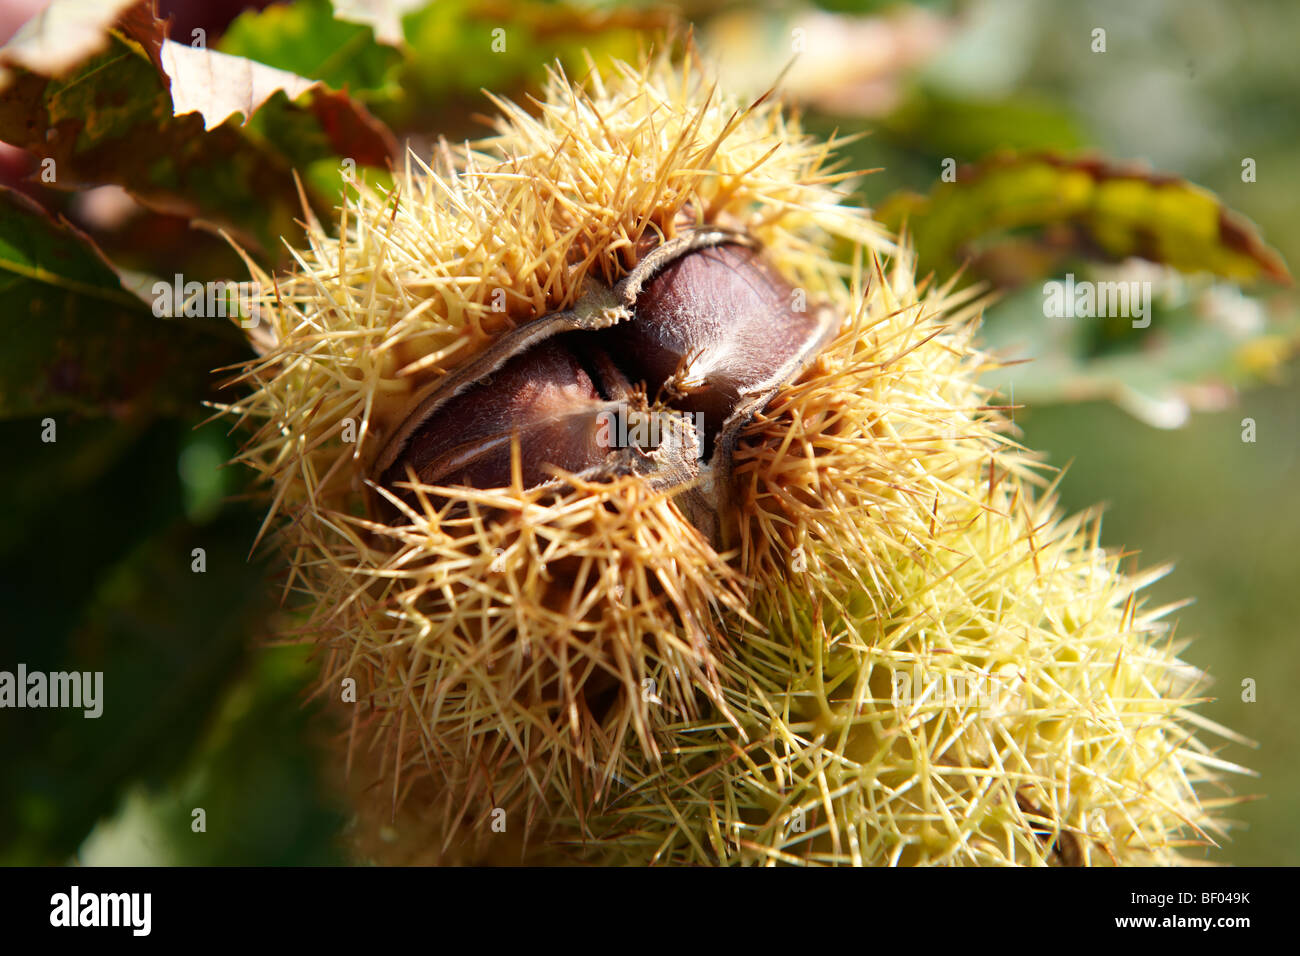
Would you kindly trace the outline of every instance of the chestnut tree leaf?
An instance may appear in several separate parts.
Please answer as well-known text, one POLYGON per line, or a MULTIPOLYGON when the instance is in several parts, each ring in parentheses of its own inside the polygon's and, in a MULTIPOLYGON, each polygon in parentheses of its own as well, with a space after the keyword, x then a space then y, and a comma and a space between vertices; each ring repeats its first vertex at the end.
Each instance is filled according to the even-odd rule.
POLYGON ((164 790, 150 808, 167 837, 168 864, 218 866, 341 865, 350 861, 338 837, 347 817, 325 785, 326 763, 317 723, 330 717, 321 700, 307 700, 313 685, 313 664, 305 647, 263 646, 224 698, 223 705, 174 786, 164 790), (204 807, 210 820, 221 820, 229 838, 217 841, 192 833, 194 807, 204 807), (249 788, 248 780, 259 780, 258 788, 249 788))
POLYGON ((218 42, 219 49, 343 89, 373 110, 394 129, 413 134, 421 142, 433 130, 452 139, 481 135, 486 130, 473 115, 486 105, 481 92, 486 88, 510 95, 523 95, 541 79, 546 65, 559 59, 567 70, 586 72, 586 52, 598 59, 608 56, 635 59, 643 32, 664 29, 672 15, 663 7, 574 6, 533 0, 439 0, 435 3, 400 0, 365 0, 345 6, 325 0, 295 0, 241 13, 218 42), (399 19, 404 42, 395 47, 376 35, 372 26, 387 34, 399 19))
POLYGON ((234 364, 249 355, 235 327, 226 319, 157 319, 146 304, 123 287, 119 277, 89 238, 66 222, 55 222, 38 204, 19 193, 0 187, 0 326, 0 418, 75 411, 90 415, 128 418, 190 413, 206 397, 214 397, 212 370, 234 364))
POLYGON ((1290 286, 1287 265, 1250 222, 1225 207, 1213 194, 1184 180, 1093 159, 1066 159, 1054 154, 1002 152, 974 166, 955 169, 955 181, 938 184, 927 197, 908 192, 894 194, 876 212, 890 228, 906 230, 916 250, 921 270, 945 278, 965 265, 964 281, 985 280, 1010 294, 985 311, 984 340, 1010 357, 1030 360, 994 374, 989 384, 1016 386, 1016 402, 1041 403, 1109 399, 1154 427, 1178 427, 1196 410, 1218 407, 1235 386, 1271 376, 1296 348, 1296 311, 1287 296, 1245 297, 1234 284, 1267 279, 1290 286), (1036 283, 1046 277, 1072 275, 1082 282, 1123 280, 1140 263, 1166 292, 1150 303, 1149 325, 1122 318, 1051 318, 1045 310, 1046 289, 1036 283))
MULTIPOLYGON (((163 35, 164 24, 145 9, 135 6, 109 31, 107 47, 62 76, 48 76, 12 64, 0 104, 0 140, 29 150, 39 159, 42 183, 66 190, 109 183, 120 185, 154 210, 228 228, 243 245, 272 263, 284 255, 279 237, 297 235, 301 204, 293 176, 294 167, 329 156, 349 158, 359 165, 382 165, 396 147, 391 133, 359 104, 310 80, 288 79, 247 61, 171 44, 163 35), (264 118, 260 128, 248 124, 248 109, 264 118), (231 106, 244 117, 242 124, 231 117, 231 106), (285 90, 301 98, 291 103, 285 90)), ((329 211, 332 196, 307 195, 319 214, 329 211)), ((8 62, 6 48, 0 48, 0 63, 8 62)))
POLYGON ((174 114, 179 116, 196 111, 202 116, 205 130, 211 130, 238 113, 248 119, 275 93, 283 91, 290 100, 295 99, 318 85, 314 81, 240 57, 165 40, 161 47, 161 64, 168 78, 174 114))
POLYGON ((257 130, 265 140, 273 142, 291 163, 300 168, 324 155, 350 158, 357 165, 380 166, 396 152, 396 142, 386 128, 346 95, 325 89, 319 82, 240 57, 211 50, 190 47, 167 40, 161 44, 160 63, 169 81, 174 114, 179 116, 197 111, 203 118, 205 131, 216 128, 238 114, 244 127, 257 118, 257 130), (305 110, 287 103, 306 97, 305 110), (274 103, 258 116, 274 97, 274 103))
POLYGON ((666 6, 650 5, 587 6, 532 0, 436 0, 402 19, 406 41, 402 84, 414 102, 405 108, 423 127, 434 128, 453 139, 463 134, 481 135, 482 127, 465 121, 485 105, 481 91, 488 88, 501 95, 522 96, 542 79, 546 65, 558 61, 575 76, 587 73, 587 56, 598 62, 610 56, 634 61, 647 33, 667 29, 675 16, 666 6))
POLYGON ((939 183, 927 197, 907 192, 890 197, 877 210, 878 218, 893 229, 906 228, 914 242, 921 272, 934 270, 945 277, 970 260, 969 278, 989 278, 1001 284, 1013 284, 1053 272, 1070 257, 1114 262, 1133 256, 1168 265, 1185 273, 1204 272, 1241 282, 1266 278, 1289 284, 1287 266, 1247 219, 1224 207, 1212 193, 1181 179, 1093 158, 1073 159, 1038 153, 1000 153, 973 166, 955 169, 955 181, 939 183), (1007 258, 1001 246, 1009 240, 1023 244, 1017 253, 1007 258))
POLYGON ((0 746, 8 767, 0 779, 0 864, 49 864, 65 863, 97 821, 115 811, 124 789, 138 781, 157 787, 172 777, 194 749, 221 696, 245 660, 248 637, 267 616, 265 568, 246 559, 259 520, 253 507, 237 508, 198 529, 181 518, 177 458, 193 421, 160 421, 143 430, 95 421, 61 422, 58 442, 42 444, 37 420, 0 421, 0 437, 22 453, 0 467, 0 475, 36 469, 51 475, 64 493, 32 503, 34 529, 0 552, 0 653, 7 662, 23 661, 31 672, 101 672, 100 715, 90 720, 77 708, 26 710, 18 720, 0 721, 0 746), (109 465, 69 481, 64 466, 78 464, 61 453, 92 445, 107 432, 123 436, 109 465), (205 549, 205 573, 192 572, 193 549, 205 549))
POLYGON ((220 50, 323 82, 336 89, 345 89, 352 95, 366 101, 399 95, 395 72, 402 59, 401 53, 380 43, 373 31, 358 22, 347 22, 337 17, 328 0, 298 0, 292 3, 272 5, 262 10, 247 9, 232 22, 217 44, 220 50))
POLYGON ((0 62, 0 89, 6 85, 5 63, 47 76, 58 76, 104 49, 108 41, 107 29, 129 8, 137 4, 138 0, 56 0, 35 14, 21 26, 4 47, 4 55, 0 62))
POLYGON ((131 307, 141 304, 122 285, 115 270, 86 236, 67 223, 55 223, 38 203, 13 190, 0 186, 0 270, 5 291, 27 281, 43 284, 113 305, 131 307))

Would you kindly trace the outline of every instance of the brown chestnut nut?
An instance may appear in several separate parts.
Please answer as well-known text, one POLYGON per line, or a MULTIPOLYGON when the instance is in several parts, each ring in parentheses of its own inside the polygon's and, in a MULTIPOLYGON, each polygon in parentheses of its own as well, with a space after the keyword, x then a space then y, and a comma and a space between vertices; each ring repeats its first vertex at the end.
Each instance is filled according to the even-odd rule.
POLYGON ((524 487, 536 486, 552 478, 551 466, 577 473, 603 462, 609 450, 600 445, 600 414, 613 406, 600 398, 594 383, 574 353, 554 338, 513 358, 489 376, 444 402, 413 434, 401 457, 391 465, 381 480, 384 485, 406 480, 408 467, 424 485, 462 485, 481 489, 511 484, 512 440, 518 439, 524 487))
POLYGON ((611 354, 624 357, 629 379, 644 381, 651 396, 658 392, 675 408, 700 415, 709 441, 720 432, 736 412, 746 407, 751 396, 771 390, 786 381, 811 347, 821 343, 824 322, 819 314, 807 311, 800 296, 754 249, 734 243, 690 251, 670 262, 644 284, 635 301, 635 320, 618 325, 603 334, 619 344, 610 348, 611 354))

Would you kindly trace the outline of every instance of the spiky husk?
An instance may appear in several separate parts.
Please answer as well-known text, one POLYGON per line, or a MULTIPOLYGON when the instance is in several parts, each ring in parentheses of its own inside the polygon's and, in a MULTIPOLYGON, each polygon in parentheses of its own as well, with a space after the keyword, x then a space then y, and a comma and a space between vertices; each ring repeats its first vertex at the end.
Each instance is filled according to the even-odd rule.
POLYGON ((1220 832, 1200 794, 1226 766, 1193 736, 1199 673, 1182 662, 1157 610, 1144 610, 1136 594, 1151 576, 1129 577, 1099 545, 1096 519, 1062 517, 975 376, 991 362, 971 344, 979 303, 948 289, 917 289, 909 266, 860 209, 844 204, 827 145, 805 138, 773 102, 744 106, 706 89, 697 68, 659 57, 575 84, 553 73, 536 116, 503 101, 497 136, 472 150, 443 150, 433 168, 412 158, 390 193, 357 185, 330 231, 314 225, 297 267, 262 304, 276 345, 247 371, 253 394, 228 408, 259 428, 241 457, 264 474, 291 569, 287 586, 315 610, 303 630, 325 652, 322 688, 335 698, 344 677, 359 684, 348 741, 358 766, 363 849, 386 860, 583 859, 605 862, 1175 862, 1181 847, 1220 832), (551 489, 423 489, 409 504, 366 484, 375 455, 420 390, 482 351, 500 332, 574 303, 593 282, 612 283, 654 242, 705 223, 747 231, 795 286, 835 302, 845 317, 838 340, 746 430, 735 458, 741 535, 737 551, 719 556, 668 496, 628 479, 551 489), (828 255, 832 243, 850 249, 851 268, 828 255), (508 837, 491 826, 504 809, 508 837))
POLYGON ((944 289, 918 293, 905 260, 887 270, 876 263, 847 300, 844 332, 800 382, 783 391, 748 432, 736 459, 745 533, 738 564, 750 583, 748 605, 759 626, 734 626, 730 659, 744 675, 724 696, 736 727, 718 720, 674 723, 660 748, 669 756, 628 779, 591 832, 600 838, 581 850, 593 859, 659 863, 1012 864, 1169 864, 1223 833, 1201 791, 1221 789, 1220 771, 1240 769, 1215 757, 1193 731, 1226 732, 1192 712, 1204 675, 1177 658, 1182 646, 1161 619, 1174 608, 1145 609, 1138 592, 1165 571, 1124 574, 1120 555, 1102 550, 1097 515, 1061 516, 1050 490, 1037 496, 1034 460, 1006 437, 1006 421, 974 380, 992 362, 972 345, 974 304, 944 289))

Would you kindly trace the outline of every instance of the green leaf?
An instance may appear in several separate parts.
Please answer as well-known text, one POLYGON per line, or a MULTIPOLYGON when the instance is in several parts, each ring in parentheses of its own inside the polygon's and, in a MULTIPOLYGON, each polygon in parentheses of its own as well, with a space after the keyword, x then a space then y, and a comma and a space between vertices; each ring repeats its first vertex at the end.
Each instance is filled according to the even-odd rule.
MULTIPOLYGON (((243 662, 248 634, 267 613, 264 569, 247 561, 247 546, 257 527, 257 515, 239 510, 198 530, 175 518, 179 504, 175 466, 182 429, 168 422, 149 431, 77 497, 52 502, 42 516, 40 532, 0 559, 4 596, 2 652, 7 670, 21 660, 30 671, 102 673, 102 714, 92 719, 76 708, 23 711, 19 721, 0 721, 0 745, 7 765, 0 791, 0 862, 41 865, 64 861, 98 820, 113 812, 124 789, 139 780, 156 785, 168 779, 192 752, 222 693, 243 662), (199 546, 206 551, 206 572, 192 572, 192 551, 199 546)), ((19 441, 18 422, 3 425, 7 438, 19 441)), ((25 456, 30 468, 37 456, 25 456)))
POLYGON ((395 72, 403 57, 397 50, 381 45, 369 27, 337 19, 328 0, 300 0, 294 3, 273 5, 263 10, 246 10, 231 23, 219 43, 220 50, 326 83, 334 89, 345 90, 362 99, 388 98, 398 94, 395 72))
POLYGON ((0 281, 0 290, 7 290, 24 283, 36 283, 95 300, 110 306, 134 308, 142 304, 123 288, 117 273, 86 236, 67 223, 55 223, 39 205, 23 195, 5 187, 0 187, 0 272, 7 273, 0 281))
POLYGON ((647 33, 666 29, 672 18, 667 8, 627 6, 606 9, 532 0, 439 0, 403 18, 407 57, 402 83, 419 101, 442 106, 437 129, 452 137, 465 125, 466 104, 485 104, 480 91, 487 89, 508 96, 534 85, 557 59, 575 76, 586 74, 586 54, 598 61, 611 55, 634 61, 647 33))
MULTIPOLYGON (((476 113, 487 105, 481 93, 486 88, 505 95, 524 96, 557 59, 576 76, 586 72, 586 53, 598 59, 611 55, 634 60, 645 33, 666 29, 672 16, 665 8, 652 5, 638 8, 607 4, 576 6, 539 0, 445 0, 421 4, 403 0, 357 3, 297 0, 240 14, 220 42, 221 50, 346 89, 394 128, 424 138, 432 131, 453 139, 483 133, 476 113)), ((282 144, 294 136, 277 137, 271 122, 250 124, 282 144)), ((384 163, 347 152, 358 163, 381 167, 384 163)))
POLYGON ((1289 283, 1290 276, 1279 254, 1265 244, 1252 224, 1226 208, 1209 192, 1183 180, 1092 159, 1064 159, 1053 155, 1004 153, 956 171, 956 181, 938 184, 926 198, 906 192, 883 202, 876 215, 894 230, 906 227, 913 238, 921 270, 949 274, 971 259, 970 278, 1022 281, 1053 272, 1071 256, 1115 261, 1134 256, 1165 264, 1187 273, 1205 272, 1242 282, 1264 278, 1289 283), (1005 255, 1008 242, 1020 243, 1011 257, 1005 255))
POLYGON ((160 789, 132 788, 115 816, 102 822, 81 845, 76 861, 83 865, 203 865, 212 866, 337 865, 349 862, 339 836, 345 822, 338 793, 322 781, 323 755, 319 754, 321 709, 319 700, 303 705, 313 672, 307 647, 282 645, 264 648, 251 660, 248 672, 227 691, 211 726, 180 775, 160 789), (205 828, 196 832, 195 808, 203 809, 205 828))
POLYGON ((0 417, 74 412, 123 418, 188 413, 213 392, 212 369, 235 364, 249 354, 229 320, 157 319, 143 302, 123 289, 119 279, 89 238, 68 224, 53 221, 34 201, 0 186, 0 357, 0 417))
POLYGON ((347 861, 338 837, 345 820, 337 793, 327 793, 323 783, 322 726, 327 726, 320 700, 305 701, 315 672, 306 647, 279 646, 261 652, 247 677, 233 688, 213 728, 191 761, 193 769, 177 788, 177 799, 160 816, 178 861, 193 865, 338 865, 347 861), (207 814, 207 833, 194 833, 191 826, 193 807, 203 807, 207 814), (249 779, 260 782, 256 791, 246 786, 249 779))

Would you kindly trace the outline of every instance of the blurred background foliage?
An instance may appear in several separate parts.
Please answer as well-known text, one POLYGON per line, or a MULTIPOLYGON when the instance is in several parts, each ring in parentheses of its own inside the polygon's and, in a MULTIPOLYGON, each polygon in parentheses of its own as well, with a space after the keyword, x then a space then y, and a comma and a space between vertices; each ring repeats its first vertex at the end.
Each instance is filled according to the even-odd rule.
POLYGON ((1031 446, 1066 471, 1060 494, 1071 511, 1106 502, 1104 542, 1177 569, 1153 587, 1154 603, 1197 597, 1178 619, 1190 660, 1217 678, 1204 713, 1259 743, 1224 755, 1260 771, 1235 789, 1267 796, 1232 809, 1242 827, 1207 859, 1229 863, 1300 864, 1300 833, 1290 812, 1300 792, 1300 718, 1285 689, 1300 682, 1300 495, 1300 377, 1295 373, 1300 310, 1285 264, 1300 261, 1300 193, 1297 184, 1300 7, 1291 0, 1089 0, 952 0, 794 4, 422 0, 159 1, 157 13, 131 0, 60 0, 20 31, 44 0, 0 3, 0 70, 0 441, 0 474, 13 495, 0 520, 0 669, 105 671, 104 716, 88 721, 77 711, 6 711, 0 721, 0 862, 307 864, 345 862, 346 813, 335 797, 338 770, 322 757, 332 729, 306 695, 312 665, 301 647, 269 640, 295 623, 277 604, 275 568, 250 552, 263 512, 243 474, 223 467, 239 441, 201 405, 221 398, 218 373, 249 355, 233 323, 155 316, 142 295, 156 281, 242 279, 247 273, 218 230, 226 230, 264 267, 284 267, 301 212, 298 190, 322 217, 339 201, 345 159, 379 183, 402 148, 487 135, 485 89, 523 101, 555 60, 580 77, 590 56, 633 58, 671 27, 690 25, 703 60, 740 94, 758 96, 775 81, 815 134, 868 132, 845 151, 848 166, 876 170, 856 184, 860 200, 914 241, 923 271, 987 286, 986 340, 1014 363, 988 376, 1031 446), (1045 319, 1041 283, 1070 273, 1079 278, 1151 281, 1155 294, 1151 327, 1135 330, 1127 319, 1045 319), (277 69, 274 93, 245 118, 183 75, 164 38, 205 56, 208 49, 277 69), (57 442, 40 441, 45 418, 56 420, 57 442), (191 571, 193 548, 205 549, 206 571, 191 571), (206 813, 206 832, 194 832, 193 809, 206 813), (1242 700, 1246 679, 1257 682, 1256 701, 1242 700), (1245 418, 1255 422, 1255 442, 1242 441, 1245 418))

